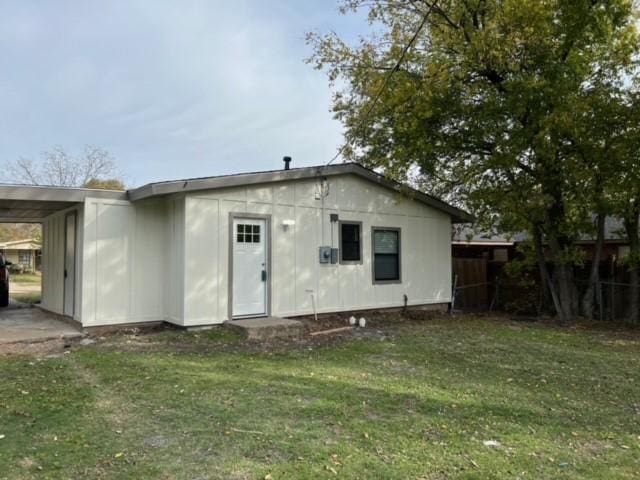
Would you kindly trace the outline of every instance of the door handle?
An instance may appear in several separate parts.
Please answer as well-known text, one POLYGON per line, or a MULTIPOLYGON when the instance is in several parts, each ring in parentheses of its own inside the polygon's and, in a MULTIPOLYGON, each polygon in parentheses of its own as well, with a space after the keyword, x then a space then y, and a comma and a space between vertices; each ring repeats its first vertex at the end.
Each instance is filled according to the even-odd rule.
POLYGON ((68 274, 66 269, 64 269, 64 278, 67 278, 68 274))
POLYGON ((267 272, 266 270, 262 270, 261 277, 261 278, 263 282, 267 280, 267 272))

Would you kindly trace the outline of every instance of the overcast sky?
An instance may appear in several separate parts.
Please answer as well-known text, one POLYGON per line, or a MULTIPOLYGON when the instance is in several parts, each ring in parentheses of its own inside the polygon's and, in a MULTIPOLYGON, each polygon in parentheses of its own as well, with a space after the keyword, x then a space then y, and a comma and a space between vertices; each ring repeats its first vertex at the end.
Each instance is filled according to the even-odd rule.
POLYGON ((282 155, 292 155, 295 166, 323 164, 334 155, 341 140, 341 125, 332 119, 330 108, 331 93, 325 75, 302 62, 311 53, 303 40, 306 30, 335 30, 351 38, 364 27, 360 19, 338 15, 336 0, 305 0, 161 1, 157 0, 57 1, 0 0, 0 163, 20 157, 38 158, 41 152, 58 143, 71 152, 80 152, 86 143, 103 147, 113 154, 130 187, 157 180, 280 168, 282 155))

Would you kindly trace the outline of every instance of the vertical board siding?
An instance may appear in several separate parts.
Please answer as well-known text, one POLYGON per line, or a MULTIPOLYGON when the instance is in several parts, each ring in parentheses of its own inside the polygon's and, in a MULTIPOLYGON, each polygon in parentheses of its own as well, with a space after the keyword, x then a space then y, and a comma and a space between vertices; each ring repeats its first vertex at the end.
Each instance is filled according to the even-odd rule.
MULTIPOLYGON (((79 240, 82 250, 78 280, 83 324, 87 326, 162 320, 185 326, 221 323, 229 318, 229 224, 230 212, 271 215, 271 313, 282 317, 313 313, 312 292, 318 313, 402 306, 406 294, 410 305, 450 302, 451 277, 450 218, 443 213, 352 175, 330 177, 326 198, 320 200, 318 181, 308 180, 192 193, 136 202, 89 199, 85 201, 79 240), (401 228, 402 283, 373 285, 371 231, 373 226, 401 228), (362 264, 319 264, 318 247, 323 245, 339 247, 339 224, 329 222, 329 213, 337 213, 341 219, 362 222, 362 264), (283 220, 292 220, 296 223, 285 228, 283 220)), ((43 269, 51 274, 43 278, 43 306, 59 312, 63 304, 60 289, 63 257, 63 221, 55 217, 44 222, 43 269)))
POLYGON ((166 319, 171 322, 180 325, 184 324, 184 317, 185 251, 184 247, 185 235, 185 202, 183 197, 172 197, 167 200, 165 207, 165 214, 164 251, 158 260, 165 267, 162 274, 164 281, 164 300, 163 305, 166 319))
POLYGON ((220 323, 228 319, 229 213, 272 214, 271 231, 272 245, 271 292, 272 315, 291 316, 313 313, 312 292, 315 297, 318 313, 401 306, 406 293, 409 305, 417 305, 449 302, 451 295, 451 221, 446 214, 351 175, 330 178, 328 195, 322 200, 317 199, 318 185, 316 181, 298 181, 268 186, 257 186, 187 194, 185 206, 185 325, 220 323), (397 284, 373 284, 371 230, 372 226, 402 229, 401 240, 402 283, 397 284), (338 224, 329 222, 329 213, 338 213, 340 220, 362 221, 362 263, 354 265, 320 264, 318 260, 318 246, 325 245, 339 246, 338 224), (284 228, 283 220, 295 220, 295 225, 284 228))
POLYGON ((131 323, 163 320, 165 315, 162 301, 164 288, 162 256, 164 250, 166 217, 163 203, 158 201, 141 202, 134 206, 128 202, 87 198, 83 226, 83 270, 82 321, 84 326, 131 323))
POLYGON ((186 211, 185 222, 185 307, 185 324, 207 324, 217 317, 219 309, 219 296, 221 277, 219 273, 219 238, 217 234, 219 229, 219 200, 211 199, 187 198, 185 207, 186 211))
MULTIPOLYGON (((77 212, 77 221, 81 223, 83 216, 83 209, 80 205, 54 214, 46 218, 42 223, 43 240, 42 249, 42 291, 41 308, 61 315, 63 314, 64 286, 65 238, 65 216, 71 212, 77 212)), ((81 322, 82 283, 82 266, 80 261, 82 250, 83 236, 78 232, 76 248, 74 319, 81 322)))

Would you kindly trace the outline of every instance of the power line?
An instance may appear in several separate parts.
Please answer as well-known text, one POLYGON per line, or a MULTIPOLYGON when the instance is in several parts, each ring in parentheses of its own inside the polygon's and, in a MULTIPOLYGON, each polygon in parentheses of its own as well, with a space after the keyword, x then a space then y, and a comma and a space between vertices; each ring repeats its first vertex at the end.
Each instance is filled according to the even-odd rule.
MULTIPOLYGON (((399 69, 406 55, 413 44, 424 27, 431 13, 436 6, 438 0, 435 0, 430 6, 428 10, 423 17, 418 27, 409 41, 405 46, 395 65, 386 77, 381 87, 375 96, 369 107, 362 118, 360 123, 357 126, 356 131, 363 127, 369 116, 388 85, 392 75, 399 69)), ((336 160, 344 151, 347 144, 343 144, 338 150, 334 157, 325 165, 328 166, 336 160)))

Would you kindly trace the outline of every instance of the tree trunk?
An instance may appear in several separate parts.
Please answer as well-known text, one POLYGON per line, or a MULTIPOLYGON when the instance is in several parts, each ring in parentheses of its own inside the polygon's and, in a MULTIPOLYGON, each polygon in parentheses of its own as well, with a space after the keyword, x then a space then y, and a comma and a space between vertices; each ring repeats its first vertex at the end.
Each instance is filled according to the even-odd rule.
POLYGON ((587 320, 593 320, 594 300, 595 292, 599 279, 599 268, 604 241, 606 215, 600 212, 597 216, 597 235, 588 283, 582 299, 582 313, 587 320))
POLYGON ((576 294, 574 286, 572 266, 562 262, 555 265, 555 280, 557 284, 558 297, 562 313, 559 317, 559 322, 564 323, 573 320, 575 316, 576 298, 576 294))
POLYGON ((548 237, 548 246, 554 261, 554 275, 551 284, 555 285, 557 300, 554 301, 559 322, 565 323, 574 319, 577 311, 578 302, 573 273, 573 266, 565 260, 565 247, 563 247, 563 239, 550 235, 548 237))
MULTIPOLYGON (((562 176, 562 171, 557 171, 557 174, 544 179, 543 191, 553 200, 547 209, 544 221, 539 227, 541 233, 545 234, 551 259, 554 267, 553 281, 549 285, 555 285, 556 298, 554 301, 559 323, 565 323, 574 319, 578 308, 579 301, 574 281, 573 268, 570 258, 567 254, 573 244, 573 239, 565 234, 562 227, 567 222, 566 209, 563 193, 562 176)), ((558 154, 556 154, 555 162, 550 163, 557 166, 558 154)))
POLYGON ((549 291, 550 295, 551 295, 555 310, 558 316, 562 316, 562 310, 558 294, 556 290, 555 285, 550 276, 547 268, 542 239, 542 233, 539 227, 534 227, 533 235, 534 243, 538 265, 541 279, 542 287, 545 291, 549 291))
POLYGON ((630 322, 637 323, 640 316, 639 313, 640 304, 639 300, 640 284, 640 277, 637 268, 630 270, 630 294, 629 313, 628 317, 630 322))
POLYGON ((639 226, 639 206, 634 202, 633 206, 631 209, 631 214, 624 219, 624 223, 629 243, 629 262, 628 266, 630 274, 630 296, 628 318, 632 323, 637 323, 640 316, 640 300, 639 296, 640 290, 640 281, 638 272, 640 257, 640 239, 638 230, 639 226))

